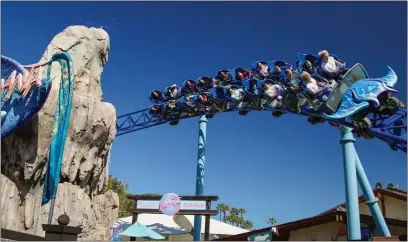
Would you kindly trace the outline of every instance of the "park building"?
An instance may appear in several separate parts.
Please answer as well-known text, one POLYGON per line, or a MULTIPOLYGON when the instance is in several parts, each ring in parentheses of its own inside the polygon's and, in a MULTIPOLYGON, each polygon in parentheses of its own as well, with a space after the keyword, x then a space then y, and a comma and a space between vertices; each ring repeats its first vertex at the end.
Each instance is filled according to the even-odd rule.
MULTIPOLYGON (((315 216, 274 226, 279 233, 272 235, 272 240, 281 241, 347 241, 347 219, 346 204, 343 203, 321 213, 315 216)), ((390 184, 384 189, 379 183, 373 191, 375 196, 378 198, 378 203, 392 237, 391 240, 407 241, 407 191, 402 190, 390 184)), ((363 195, 359 196, 359 206, 362 237, 363 241, 371 240, 381 236, 375 224, 363 195)), ((221 241, 227 241, 270 240, 269 232, 273 229, 270 227, 265 228, 231 236, 220 238, 214 240, 221 241)))

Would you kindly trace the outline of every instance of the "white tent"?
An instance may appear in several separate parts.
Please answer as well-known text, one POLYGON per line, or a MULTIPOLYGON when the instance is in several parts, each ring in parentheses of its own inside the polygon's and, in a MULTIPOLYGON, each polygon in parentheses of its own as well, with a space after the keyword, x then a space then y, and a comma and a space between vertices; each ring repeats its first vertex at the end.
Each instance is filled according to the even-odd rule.
MULTIPOLYGON (((188 234, 190 231, 185 230, 179 227, 173 220, 173 216, 169 216, 162 214, 138 214, 138 221, 143 224, 147 227, 160 234, 165 235, 175 235, 188 234)), ((238 227, 227 224, 211 218, 210 225, 210 229, 209 233, 213 235, 234 235, 248 232, 250 231, 238 227)), ((132 222, 132 216, 128 216, 130 217, 120 218, 114 222, 114 228, 121 224, 125 224, 125 227, 130 226, 132 222)), ((205 228, 205 217, 202 215, 201 233, 204 234, 205 228)), ((193 226, 194 224, 194 215, 185 215, 185 216, 193 226)))

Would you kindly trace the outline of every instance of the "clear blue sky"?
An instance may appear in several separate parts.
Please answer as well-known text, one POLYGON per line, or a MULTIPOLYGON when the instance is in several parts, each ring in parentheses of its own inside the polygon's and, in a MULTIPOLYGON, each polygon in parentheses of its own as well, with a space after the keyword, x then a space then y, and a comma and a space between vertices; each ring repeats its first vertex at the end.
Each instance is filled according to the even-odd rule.
MULTIPOLYGON (((153 2, 43 2, 39 3, 17 2, 2 2, 2 53, 28 65, 38 61, 51 39, 69 25, 105 26, 111 38, 111 52, 102 79, 105 101, 113 103, 119 115, 145 108, 150 105, 147 95, 149 91, 203 75, 211 75, 220 68, 250 67, 252 61, 263 59, 282 59, 294 64, 297 52, 316 53, 323 48, 335 53, 351 65, 361 62, 373 78, 385 75, 389 64, 400 78, 396 88, 401 91, 398 95, 405 103, 406 97, 407 17, 406 2, 308 2, 220 2, 181 2, 175 3, 153 2)), ((281 223, 314 215, 345 201, 342 155, 338 131, 327 125, 312 126, 302 117, 287 115, 277 119, 267 112, 252 112, 244 118, 235 113, 218 115, 209 122, 204 191, 205 195, 218 195, 221 201, 233 207, 246 208, 248 217, 258 229, 267 226, 268 217, 273 216, 281 223)), ((131 193, 172 192, 182 195, 194 194, 195 186, 198 128, 197 118, 181 122, 177 127, 164 125, 121 136, 114 141, 111 155, 110 174, 129 184, 131 193)), ((392 150, 380 141, 359 139, 356 146, 372 186, 378 181, 385 183, 392 182, 405 189, 407 181, 406 154, 392 150)))

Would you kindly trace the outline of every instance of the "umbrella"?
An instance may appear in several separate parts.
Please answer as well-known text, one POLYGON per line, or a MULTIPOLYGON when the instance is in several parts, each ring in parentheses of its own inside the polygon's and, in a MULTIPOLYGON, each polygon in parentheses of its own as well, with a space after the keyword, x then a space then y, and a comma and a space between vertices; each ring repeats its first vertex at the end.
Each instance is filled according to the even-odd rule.
POLYGON ((133 224, 125 230, 122 234, 123 235, 131 237, 149 237, 153 239, 165 239, 164 237, 159 234, 148 228, 144 225, 138 222, 134 223, 136 224, 133 224))

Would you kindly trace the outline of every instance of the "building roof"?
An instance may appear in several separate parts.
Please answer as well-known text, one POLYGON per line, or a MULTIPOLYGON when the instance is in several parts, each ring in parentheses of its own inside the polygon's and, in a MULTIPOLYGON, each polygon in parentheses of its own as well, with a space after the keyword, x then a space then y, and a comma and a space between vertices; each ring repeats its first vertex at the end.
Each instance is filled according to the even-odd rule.
MULTIPOLYGON (((178 226, 174 221, 172 216, 168 216, 163 214, 138 214, 138 221, 159 234, 171 235, 186 234, 190 232, 183 229, 178 226)), ((210 219, 210 234, 223 235, 234 235, 248 232, 249 231, 238 227, 227 224, 214 219, 210 219)), ((120 224, 132 225, 132 216, 117 219, 112 227, 116 227, 120 224)), ((185 215, 185 216, 193 226, 194 224, 194 215, 185 215)), ((201 227, 201 233, 204 233, 205 229, 205 224, 206 223, 202 222, 201 227)), ((204 217, 201 219, 204 221, 204 217)))
MULTIPOLYGON (((378 187, 373 190, 374 195, 378 197, 378 194, 380 194, 395 198, 400 200, 407 201, 407 191, 405 191, 395 187, 390 187, 386 189, 378 187)), ((323 214, 335 211, 346 211, 346 203, 342 203, 342 204, 336 206, 319 214, 323 214)), ((360 203, 365 202, 364 194, 359 196, 359 201, 360 203)))
MULTIPOLYGON (((340 221, 345 222, 347 217, 345 202, 333 208, 326 211, 315 216, 274 226, 276 227, 279 233, 279 236, 275 236, 275 240, 286 240, 288 235, 288 231, 314 226, 325 223, 335 221, 340 221)), ((386 189, 377 187, 373 191, 374 195, 382 194, 388 196, 393 197, 397 199, 407 201, 407 192, 399 189, 394 188, 390 188, 386 189)), ((222 241, 246 241, 246 238, 251 235, 265 233, 270 231, 272 227, 261 228, 263 229, 254 230, 249 232, 228 237, 224 238, 217 239, 215 240, 222 241)), ((387 224, 389 224, 398 226, 407 227, 406 221, 402 221, 394 219, 385 218, 387 224)), ((373 219, 371 216, 360 214, 361 221, 364 221, 370 223, 374 223, 373 219)), ((366 201, 365 200, 363 195, 358 198, 360 202, 366 201)))

